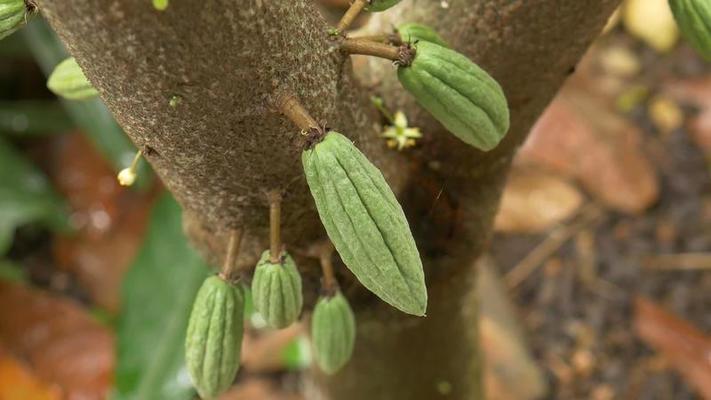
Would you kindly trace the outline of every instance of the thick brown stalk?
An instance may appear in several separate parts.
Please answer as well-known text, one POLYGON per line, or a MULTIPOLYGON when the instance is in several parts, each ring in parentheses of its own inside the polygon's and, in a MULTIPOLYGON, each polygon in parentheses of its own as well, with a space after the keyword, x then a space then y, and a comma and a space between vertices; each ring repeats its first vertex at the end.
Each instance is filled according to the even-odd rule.
POLYGON ((473 302, 474 260, 485 247, 513 152, 605 22, 620 0, 579 1, 569 0, 448 0, 446 9, 438 0, 406 0, 387 12, 374 14, 369 26, 373 33, 386 32, 403 20, 431 24, 456 49, 471 57, 502 83, 512 110, 511 132, 496 150, 484 154, 462 144, 426 114, 397 83, 391 62, 369 58, 356 72, 367 80, 370 93, 358 85, 346 56, 326 34, 328 27, 309 0, 174 2, 163 12, 156 12, 147 0, 126 0, 108 5, 105 0, 41 1, 40 6, 125 130, 184 207, 189 236, 212 261, 219 261, 225 252, 225 227, 243 226, 246 237, 240 256, 241 262, 254 262, 268 240, 264 192, 275 189, 285 194, 282 215, 282 238, 289 246, 297 248, 324 236, 301 172, 299 132, 278 110, 277 100, 288 93, 296 96, 320 125, 326 124, 349 136, 383 172, 403 204, 425 263, 430 301, 426 318, 408 317, 383 304, 356 284, 340 263, 335 266, 338 282, 353 306, 359 326, 354 359, 336 377, 315 379, 307 399, 477 399, 481 391, 476 333, 477 311, 473 302), (419 126, 425 135, 417 148, 405 154, 389 151, 377 134, 377 111, 368 103, 370 94, 381 95, 389 109, 404 111, 412 125, 419 126), (178 94, 184 101, 170 108, 169 99, 178 94))

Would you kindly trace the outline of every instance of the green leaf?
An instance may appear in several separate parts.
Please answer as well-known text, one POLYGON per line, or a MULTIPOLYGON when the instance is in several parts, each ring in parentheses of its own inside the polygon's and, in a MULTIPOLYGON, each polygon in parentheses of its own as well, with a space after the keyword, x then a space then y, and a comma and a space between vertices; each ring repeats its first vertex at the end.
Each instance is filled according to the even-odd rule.
MULTIPOLYGON (((124 133, 100 99, 78 101, 60 100, 70 116, 89 138, 96 147, 111 163, 117 172, 129 165, 136 151, 135 147, 124 133)), ((55 66, 68 57, 61 43, 49 26, 40 18, 34 18, 21 32, 42 70, 47 77, 53 71, 55 66)), ((150 179, 149 168, 146 162, 139 164, 137 186, 146 187, 150 179)))
POLYGON ((11 243, 14 231, 17 227, 31 223, 38 222, 52 229, 63 230, 68 229, 67 216, 62 199, 55 193, 45 176, 30 162, 14 149, 12 145, 0 137, 0 255, 4 254, 8 249, 11 243))
POLYGON ((73 129, 75 125, 59 102, 42 100, 24 100, 22 101, 0 101, 0 132, 4 132, 18 136, 30 136, 60 133, 73 129))
POLYGON ((191 306, 198 289, 210 271, 195 251, 191 249, 182 231, 181 209, 171 196, 166 194, 154 206, 146 238, 141 249, 123 282, 122 291, 123 309, 118 321, 118 358, 116 370, 116 388, 115 399, 192 399, 194 392, 185 366, 184 353, 184 341, 191 306))
POLYGON ((22 267, 14 263, 9 260, 4 259, 0 259, 0 281, 10 282, 23 284, 27 282, 27 277, 25 272, 22 267))

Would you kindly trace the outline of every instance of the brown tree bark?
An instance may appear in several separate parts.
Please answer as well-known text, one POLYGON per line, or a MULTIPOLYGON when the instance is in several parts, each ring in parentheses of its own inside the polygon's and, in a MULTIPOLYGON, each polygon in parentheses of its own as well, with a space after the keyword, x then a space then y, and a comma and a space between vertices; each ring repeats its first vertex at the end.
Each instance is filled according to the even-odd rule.
MULTIPOLYGON (((173 1, 165 12, 155 11, 148 0, 74 0, 56 1, 40 0, 40 6, 128 135, 139 147, 185 210, 188 235, 213 263, 222 261, 228 228, 239 227, 246 232, 240 263, 249 265, 268 244, 268 190, 284 192, 283 233, 285 245, 297 252, 324 236, 300 167, 299 132, 273 108, 278 96, 294 92, 315 118, 351 137, 370 159, 381 168, 403 204, 425 263, 430 301, 426 318, 413 318, 397 312, 360 289, 344 268, 338 268, 338 276, 356 311, 359 328, 355 355, 344 371, 328 379, 318 376, 308 398, 357 399, 479 399, 481 391, 476 333, 473 262, 486 245, 508 167, 516 147, 602 27, 620 0, 581 1, 577 0, 405 0, 390 11, 374 16, 367 30, 389 30, 399 21, 418 21, 434 26, 454 48, 468 55, 501 82, 510 103, 512 123, 508 136, 496 150, 481 154, 448 134, 400 88, 389 63, 371 59, 359 64, 356 75, 368 85, 360 85, 348 59, 326 33, 328 26, 310 0, 214 0, 203 2, 173 1), (381 122, 367 98, 373 93, 382 96, 390 108, 404 110, 413 124, 422 128, 425 136, 416 150, 400 153, 389 150, 378 136, 381 122), (171 98, 180 100, 172 107, 171 98)), ((308 271, 312 282, 317 282, 316 269, 308 271)))

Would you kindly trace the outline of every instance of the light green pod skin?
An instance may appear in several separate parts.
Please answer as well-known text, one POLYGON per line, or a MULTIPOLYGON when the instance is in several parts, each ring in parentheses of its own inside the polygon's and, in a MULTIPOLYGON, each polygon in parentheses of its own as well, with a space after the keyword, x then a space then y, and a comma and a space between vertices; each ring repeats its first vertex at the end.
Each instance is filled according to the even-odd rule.
POLYGON ((429 112, 448 130, 464 142, 481 150, 487 151, 495 148, 509 130, 509 111, 506 98, 499 84, 487 73, 467 58, 457 52, 433 43, 423 41, 416 45, 416 54, 411 65, 398 67, 398 77, 401 83, 415 98, 418 103, 429 112))
POLYGON ((416 23, 405 23, 397 27, 397 32, 404 43, 429 42, 445 47, 450 47, 439 35, 439 34, 428 26, 416 23))
POLYGON ((70 57, 58 64, 50 75, 46 86, 54 93, 59 96, 72 100, 80 100, 92 98, 98 95, 98 92, 90 83, 74 58, 70 57))
POLYGON ((28 16, 28 7, 24 0, 0 0, 0 39, 7 37, 21 27, 25 22, 28 16))
POLYGON ((398 4, 402 0, 372 0, 370 4, 364 8, 365 10, 371 12, 381 12, 386 10, 398 4))
POLYGON ((239 366, 243 329, 244 297, 241 285, 234 285, 217 276, 211 276, 206 279, 200 289, 194 302, 188 325, 186 340, 186 365, 194 385, 201 397, 208 399, 216 398, 220 394, 230 387, 236 376, 239 366))
POLYGON ((669 4, 673 13, 675 19, 685 37, 694 48, 706 59, 711 61, 711 1, 707 0, 669 0, 669 4))
POLYGON ((355 341, 355 319, 351 308, 346 298, 338 291, 335 295, 321 297, 318 301, 312 315, 311 328, 312 343, 314 351, 315 360, 320 369, 327 374, 334 374, 344 366, 351 358, 355 341))
POLYGON ((321 142, 301 154, 307 181, 320 217, 328 235, 345 264, 365 287, 394 307, 406 313, 421 316, 425 314, 427 303, 427 295, 422 264, 415 242, 402 209, 382 174, 353 144, 349 139, 339 133, 330 131, 321 142))
POLYGON ((254 307, 264 318, 269 327, 280 329, 290 325, 296 321, 301 313, 303 301, 302 292, 302 283, 300 275, 293 260, 288 254, 284 253, 280 263, 271 263, 270 258, 270 251, 266 250, 262 255, 256 267, 252 282, 252 295, 254 307))

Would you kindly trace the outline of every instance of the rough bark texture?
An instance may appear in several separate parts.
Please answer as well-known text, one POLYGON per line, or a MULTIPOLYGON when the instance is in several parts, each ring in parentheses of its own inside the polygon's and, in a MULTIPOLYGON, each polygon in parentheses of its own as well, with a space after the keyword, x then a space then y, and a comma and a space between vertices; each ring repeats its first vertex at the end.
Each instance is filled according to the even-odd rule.
POLYGON ((343 267, 338 275, 356 311, 359 330, 354 358, 344 370, 332 378, 318 377, 308 398, 357 399, 472 399, 481 393, 477 352, 473 261, 484 249, 513 152, 595 36, 620 0, 448 0, 406 0, 388 12, 376 15, 368 26, 369 31, 388 30, 400 20, 423 22, 435 26, 453 47, 471 57, 502 83, 512 110, 511 131, 500 147, 486 154, 475 151, 448 134, 399 88, 392 65, 378 61, 360 62, 357 71, 364 85, 358 85, 348 60, 325 34, 327 26, 314 5, 305 0, 173 1, 164 13, 153 10, 149 0, 67 0, 60 2, 44 0, 39 5, 134 143, 146 150, 148 160, 186 210, 189 236, 210 259, 219 263, 225 246, 221 233, 228 227, 243 227, 249 235, 240 261, 249 264, 266 245, 267 211, 266 190, 277 189, 285 192, 284 231, 286 246, 299 249, 324 235, 301 173, 297 130, 272 108, 277 95, 289 91, 296 93, 315 117, 349 136, 383 171, 404 205, 425 263, 430 300, 427 319, 403 316, 357 287, 343 267), (403 110, 426 135, 417 149, 402 155, 387 149, 378 135, 380 121, 368 103, 368 94, 381 94, 390 108, 403 110), (174 95, 181 99, 174 108, 168 104, 174 95))

